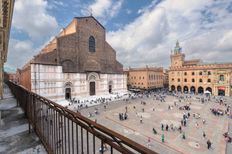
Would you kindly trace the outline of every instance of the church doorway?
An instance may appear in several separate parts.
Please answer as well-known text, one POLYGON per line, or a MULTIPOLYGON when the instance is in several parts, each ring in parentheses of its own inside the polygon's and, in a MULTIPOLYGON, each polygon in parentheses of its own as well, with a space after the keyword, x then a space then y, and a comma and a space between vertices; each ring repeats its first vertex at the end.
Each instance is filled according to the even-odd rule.
POLYGON ((90 96, 95 95, 95 82, 90 82, 89 89, 90 87, 89 91, 90 89, 90 96))
POLYGON ((109 85, 109 93, 112 93, 112 85, 109 85))
POLYGON ((71 99, 71 88, 66 88, 65 91, 65 99, 67 100, 71 99))

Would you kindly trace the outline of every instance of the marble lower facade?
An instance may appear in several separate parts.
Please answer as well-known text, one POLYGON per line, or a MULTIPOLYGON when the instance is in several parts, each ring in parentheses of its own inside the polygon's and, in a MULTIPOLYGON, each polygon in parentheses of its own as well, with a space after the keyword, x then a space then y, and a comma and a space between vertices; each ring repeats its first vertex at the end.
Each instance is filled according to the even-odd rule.
POLYGON ((95 72, 79 73, 63 73, 62 66, 47 65, 39 64, 31 64, 31 91, 32 91, 51 100, 55 101, 59 101, 63 100, 94 95, 106 95, 112 93, 127 92, 127 78, 125 74, 104 74, 95 72))

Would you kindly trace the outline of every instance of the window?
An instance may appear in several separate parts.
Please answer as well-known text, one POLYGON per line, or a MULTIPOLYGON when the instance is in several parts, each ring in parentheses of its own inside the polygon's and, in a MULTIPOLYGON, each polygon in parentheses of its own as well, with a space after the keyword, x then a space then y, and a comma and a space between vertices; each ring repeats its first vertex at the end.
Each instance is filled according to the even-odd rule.
POLYGON ((89 39, 89 52, 95 52, 95 40, 93 36, 90 36, 89 39))
POLYGON ((195 75, 195 72, 192 72, 192 75, 195 75))
POLYGON ((224 81, 224 75, 220 75, 219 77, 219 81, 224 81))
POLYGON ((202 75, 202 72, 199 72, 199 75, 202 75))
POLYGON ((192 79, 192 82, 195 82, 195 79, 192 79))
POLYGON ((199 82, 203 82, 202 79, 199 79, 199 82))
POLYGON ((184 79, 184 82, 187 82, 187 79, 184 79))
POLYGON ((180 82, 180 79, 178 79, 178 82, 180 82))
POLYGON ((172 78, 172 81, 174 81, 174 78, 172 78))
POLYGON ((185 77, 187 74, 187 72, 184 72, 185 77))
POLYGON ((212 72, 208 71, 208 75, 211 75, 211 73, 212 72))
POLYGON ((209 84, 211 81, 211 79, 208 79, 209 84))

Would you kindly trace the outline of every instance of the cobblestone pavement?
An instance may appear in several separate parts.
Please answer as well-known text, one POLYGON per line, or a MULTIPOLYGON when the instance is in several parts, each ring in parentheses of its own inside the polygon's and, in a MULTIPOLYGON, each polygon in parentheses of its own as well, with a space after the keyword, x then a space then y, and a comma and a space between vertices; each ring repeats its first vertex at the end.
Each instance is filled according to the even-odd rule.
MULTIPOLYGON (((153 150, 159 153, 168 153, 172 154, 177 153, 188 153, 217 154, 230 153, 231 147, 227 147, 222 134, 228 131, 228 123, 230 119, 226 115, 222 116, 216 116, 211 113, 210 108, 219 108, 223 110, 227 107, 220 105, 213 100, 209 102, 202 103, 195 97, 194 97, 177 104, 181 106, 191 103, 190 107, 191 111, 180 110, 176 107, 174 105, 174 101, 178 103, 178 98, 171 96, 167 96, 166 101, 162 103, 152 97, 148 98, 138 99, 126 101, 120 101, 112 102, 104 108, 104 104, 80 110, 83 115, 88 117, 90 111, 93 115, 92 120, 97 120, 97 122, 118 132, 139 143, 144 145, 153 150), (183 112, 188 113, 191 115, 187 123, 187 127, 182 127, 184 134, 185 132, 186 139, 182 139, 183 134, 176 131, 161 131, 161 123, 179 125, 182 118, 183 112), (125 113, 126 108, 127 107, 128 120, 119 121, 119 113, 125 113), (212 148, 208 150, 206 142, 209 138, 212 142, 212 148), (193 118, 193 113, 200 113, 200 119, 193 118), (165 142, 161 143, 161 134, 164 134, 165 138, 165 142), (99 114, 97 115, 94 114, 95 108, 98 108, 99 114), (153 134, 153 127, 157 130, 158 134, 153 134), (168 108, 169 105, 174 107, 170 111, 168 108), (203 130, 207 136, 204 139, 203 135, 203 130), (203 118, 206 122, 206 125, 202 123, 203 118), (141 101, 146 102, 146 105, 141 104, 141 101), (142 123, 140 123, 140 118, 142 115, 142 123), (144 107, 144 113, 142 110, 144 107)), ((227 98, 227 103, 231 103, 231 98, 227 98)))
POLYGON ((38 153, 43 154, 47 152, 45 150, 35 133, 28 133, 28 124, 25 116, 21 108, 16 106, 16 101, 11 94, 10 91, 6 85, 4 85, 4 99, 0 101, 1 122, 0 127, 0 154, 13 154, 17 153, 24 154, 36 154, 38 153))

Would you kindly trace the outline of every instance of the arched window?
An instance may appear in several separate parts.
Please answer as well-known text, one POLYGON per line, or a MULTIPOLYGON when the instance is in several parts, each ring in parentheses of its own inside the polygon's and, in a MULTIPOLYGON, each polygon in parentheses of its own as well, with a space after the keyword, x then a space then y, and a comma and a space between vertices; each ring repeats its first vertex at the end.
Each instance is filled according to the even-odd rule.
POLYGON ((193 73, 192 71, 192 75, 195 75, 194 71, 193 73))
POLYGON ((180 82, 180 79, 178 79, 178 82, 180 82))
POLYGON ((195 82, 195 79, 192 79, 192 82, 195 82))
POLYGON ((199 79, 199 82, 202 82, 202 79, 199 79))
POLYGON ((211 73, 212 72, 208 71, 208 75, 211 75, 211 73))
POLYGON ((211 81, 211 79, 208 79, 209 84, 211 81))
POLYGON ((220 81, 224 81, 224 75, 220 75, 219 79, 220 81))
POLYGON ((202 75, 202 72, 199 72, 199 75, 202 75))
POLYGON ((187 79, 184 79, 184 82, 187 82, 187 79))
POLYGON ((184 72, 184 75, 187 75, 187 72, 184 72))
POLYGON ((89 39, 89 51, 91 52, 95 52, 95 38, 92 36, 90 36, 89 39))

